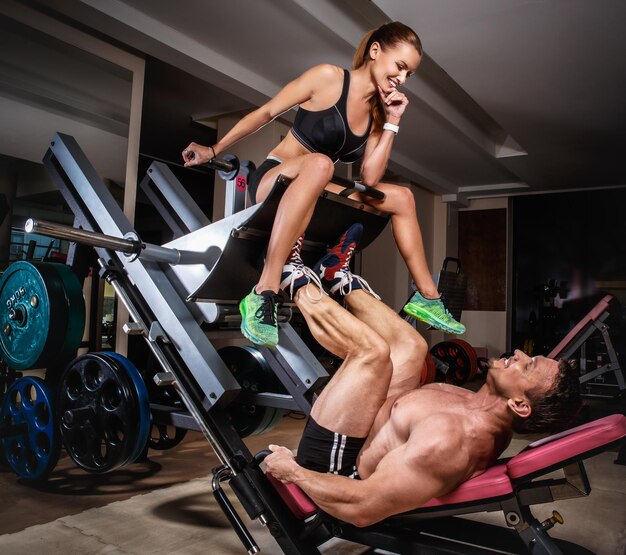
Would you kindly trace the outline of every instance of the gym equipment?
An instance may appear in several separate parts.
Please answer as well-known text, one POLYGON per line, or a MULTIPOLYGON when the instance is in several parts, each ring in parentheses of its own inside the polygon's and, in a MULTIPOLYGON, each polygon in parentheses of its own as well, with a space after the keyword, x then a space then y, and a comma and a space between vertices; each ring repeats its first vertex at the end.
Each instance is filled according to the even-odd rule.
POLYGON ((153 422, 148 443, 149 449, 162 450, 168 450, 178 445, 185 437, 187 433, 187 429, 175 427, 153 422))
MULTIPOLYGON (((318 553, 316 546, 301 540, 302 523, 284 510, 284 505, 254 461, 233 422, 241 406, 255 406, 255 415, 245 414, 243 421, 244 433, 259 432, 274 425, 282 410, 309 412, 315 395, 330 377, 287 320, 279 324, 279 344, 276 349, 258 348, 262 359, 284 388, 283 392, 245 390, 227 366, 211 341, 235 326, 239 318, 237 304, 259 278, 263 252, 269 237, 276 209, 290 180, 280 176, 264 202, 238 212, 236 193, 224 219, 210 224, 174 177, 158 163, 153 163, 142 186, 150 189, 165 223, 171 227, 174 239, 163 246, 143 242, 73 138, 59 133, 53 137, 43 162, 75 216, 73 228, 46 222, 27 221, 26 229, 72 242, 67 262, 78 275, 85 275, 91 260, 84 245, 94 248, 101 278, 108 281, 130 314, 131 322, 125 325, 126 334, 142 336, 161 369, 153 375, 157 387, 175 387, 181 403, 171 404, 161 398, 149 405, 153 424, 202 431, 220 461, 213 483, 215 493, 249 552, 258 549, 221 487, 226 480, 250 517, 266 525, 286 553, 318 553)), ((318 199, 302 251, 305 262, 319 258, 325 250, 349 225, 360 221, 364 226, 362 249, 375 239, 386 225, 389 218, 364 203, 326 191, 318 199)), ((244 194, 251 165, 231 159, 211 161, 208 166, 225 173, 227 190, 244 194)), ((117 451, 113 460, 102 461, 97 448, 107 444, 105 435, 99 446, 88 445, 85 466, 98 469, 121 464, 129 457, 131 446, 117 451)), ((77 422, 92 416, 89 410, 79 412, 67 395, 59 401, 77 422)), ((85 395, 83 406, 92 400, 83 372, 71 373, 77 389, 85 395)), ((64 441, 69 450, 80 445, 81 435, 70 436, 64 428, 64 441)), ((135 406, 133 395, 123 397, 125 410, 135 406)), ((156 425, 156 443, 164 438, 156 425)), ((130 422, 121 428, 132 436, 130 422)), ((126 383, 121 375, 115 375, 119 384, 126 383)), ((364 187, 360 194, 368 194, 372 191, 364 187)), ((171 445, 169 433, 163 445, 171 445)))
POLYGON ((6 460, 11 468, 21 479, 31 482, 44 480, 54 468, 59 458, 61 443, 55 417, 53 393, 44 381, 37 377, 27 376, 16 379, 10 384, 4 397, 0 411, 0 441, 6 460))
POLYGON ((420 385, 424 385, 435 382, 436 376, 436 365, 432 355, 429 351, 426 355, 420 379, 420 385))
MULTIPOLYGON (((214 471, 212 485, 217 500, 249 554, 259 549, 221 485, 227 481, 251 519, 257 519, 266 527, 286 554, 319 554, 318 545, 339 534, 349 538, 358 533, 360 543, 375 546, 384 540, 384 531, 399 545, 410 532, 403 525, 393 528, 394 518, 380 528, 357 530, 341 522, 306 523, 292 513, 259 468, 259 461, 251 454, 234 426, 230 412, 236 401, 248 398, 254 405, 309 413, 316 393, 328 381, 328 375, 287 321, 279 324, 279 344, 276 349, 258 348, 259 353, 288 393, 244 390, 211 342, 236 321, 240 291, 248 292, 259 276, 259 261, 269 236, 275 210, 288 182, 281 176, 264 202, 214 223, 177 221, 180 235, 165 246, 143 243, 74 140, 66 135, 56 134, 43 161, 75 216, 74 228, 31 221, 28 227, 94 246, 102 278, 109 282, 129 312, 132 321, 125 326, 125 331, 143 338, 163 370, 153 375, 157 386, 175 387, 183 406, 150 404, 152 422, 202 431, 221 463, 214 471)), ((316 257, 347 227, 358 220, 365 225, 365 245, 376 237, 387 223, 387 218, 369 207, 332 193, 324 193, 317 203, 304 247, 304 256, 316 257)), ((558 553, 544 542, 546 525, 537 525, 528 509, 528 497, 546 499, 552 488, 537 486, 524 495, 525 482, 522 489, 502 492, 511 514, 519 514, 520 535, 530 536, 527 542, 538 544, 532 553, 558 553)), ((153 183, 159 191, 165 181, 170 193, 162 195, 162 209, 178 215, 188 202, 180 190, 181 185, 164 174, 153 183)), ((81 247, 74 246, 68 258, 69 265, 81 276, 81 247)), ((435 519, 453 513, 468 510, 463 503, 442 508, 435 519)), ((444 530, 424 537, 426 542, 437 541, 454 525, 444 521, 444 530)), ((496 481, 508 488, 513 479, 495 469, 496 481)), ((235 171, 235 164, 219 161, 212 164, 215 169, 235 171)), ((245 183, 245 173, 229 178, 229 186, 245 183)), ((483 493, 471 480, 468 491, 483 493)), ((604 435, 593 429, 596 440, 604 435)), ((483 530, 474 525, 475 536, 483 530)), ((407 552, 403 545, 393 550, 407 552)), ((84 387, 79 373, 78 386, 84 387)), ((608 440, 596 446, 603 449, 608 440)))
POLYGON ((90 472, 99 473, 110 471, 135 461, 145 449, 150 431, 150 409, 147 389, 136 367, 127 359, 115 353, 104 352, 81 355, 69 364, 61 377, 58 399, 58 410, 61 417, 61 436, 67 452, 77 465, 90 472))
POLYGON ((444 296, 446 307, 456 320, 460 321, 462 312, 464 305, 467 286, 467 275, 461 273, 461 264, 459 258, 450 257, 446 257, 443 262, 441 271, 440 271, 437 283, 437 289, 444 296), (450 262, 456 264, 456 271, 447 270, 450 262))
POLYGON ((285 413, 283 409, 255 404, 255 397, 257 393, 271 393, 285 396, 287 392, 269 366, 257 348, 249 346, 231 346, 222 348, 218 352, 242 388, 241 393, 228 410, 234 427, 242 438, 252 435, 257 435, 269 431, 278 423, 285 413))
MULTIPOLYGON (((626 416, 614 414, 534 442, 516 456, 498 462, 481 475, 467 481, 450 493, 431 500, 415 511, 392 517, 372 526, 361 528, 337 521, 320 511, 296 484, 284 484, 268 474, 269 479, 296 518, 305 519, 312 536, 319 530, 333 530, 337 536, 361 544, 398 553, 483 553, 487 552, 516 553, 531 553, 537 555, 557 555, 565 552, 590 553, 579 546, 551 538, 546 531, 564 520, 557 512, 541 523, 532 515, 531 506, 568 498, 587 496, 591 490, 584 468, 583 460, 626 441, 626 416), (502 511, 509 529, 453 517, 483 511, 502 511), (563 477, 546 476, 560 469, 563 477)), ((262 452, 260 459, 268 452, 262 452)))
POLYGON ((432 347, 430 351, 431 355, 436 359, 435 364, 439 362, 438 367, 442 380, 448 383, 456 385, 461 385, 471 380, 476 376, 478 369, 478 365, 476 353, 472 346, 464 340, 454 339, 453 340, 441 342, 432 347))
POLYGON ((9 266, 0 280, 0 305, 3 309, 0 313, 0 348, 1 356, 9 366, 17 370, 64 365, 73 357, 81 341, 85 322, 85 311, 82 288, 78 279, 68 266, 56 263, 39 263, 19 261, 9 266))
POLYGON ((609 306, 614 297, 610 295, 605 295, 589 312, 552 350, 547 356, 551 358, 569 358, 580 350, 578 359, 579 363, 580 376, 579 380, 585 389, 584 395, 591 397, 615 397, 626 390, 626 382, 609 334, 609 327, 605 321, 608 317, 610 312, 609 306), (586 352, 588 342, 597 332, 599 333, 605 346, 608 362, 604 363, 600 362, 595 369, 588 369, 586 352), (612 375, 615 379, 615 383, 608 382, 602 378, 612 375), (610 394, 604 393, 611 390, 610 394))

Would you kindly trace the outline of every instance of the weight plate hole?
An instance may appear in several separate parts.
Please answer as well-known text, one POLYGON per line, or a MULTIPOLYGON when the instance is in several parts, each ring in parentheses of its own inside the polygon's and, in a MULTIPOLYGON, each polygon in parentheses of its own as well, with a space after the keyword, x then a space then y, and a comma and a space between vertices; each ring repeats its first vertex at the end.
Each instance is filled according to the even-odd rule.
POLYGON ((35 443, 37 454, 40 456, 45 456, 49 455, 51 446, 49 437, 45 433, 39 432, 36 437, 35 443))
POLYGON ((47 427, 50 421, 50 415, 49 411, 48 404, 44 402, 41 402, 36 405, 35 412, 35 422, 39 428, 43 428, 47 427))
POLYGON ((22 446, 19 441, 13 440, 10 444, 7 452, 10 458, 15 461, 21 459, 22 446))
POLYGON ((105 466, 108 454, 108 446, 106 441, 104 438, 100 441, 99 452, 94 454, 94 461, 96 465, 101 466, 105 466))
POLYGON ((24 389, 24 396, 22 400, 23 405, 27 408, 33 407, 37 399, 37 391, 35 387, 31 384, 24 389))
POLYGON ((86 388, 94 392, 101 384, 104 374, 99 362, 89 360, 85 366, 84 371, 84 381, 86 388))
POLYGON ((13 414, 17 414, 22 408, 22 396, 19 391, 15 390, 12 395, 11 402, 11 407, 13 414))
POLYGON ((66 379, 66 395, 72 400, 77 400, 81 394, 83 383, 82 379, 78 371, 74 370, 69 373, 66 379))
POLYGON ((75 434, 72 438, 72 442, 70 446, 73 456, 73 458, 81 459, 85 458, 87 451, 87 439, 82 431, 75 434))
POLYGON ((26 470, 31 474, 33 474, 36 472, 38 464, 38 459, 34 451, 30 449, 27 449, 25 455, 26 470))
POLYGON ((122 392, 121 392, 118 384, 113 380, 107 380, 104 384, 102 388, 101 396, 101 400, 104 407, 108 410, 115 410, 120 406, 122 398, 122 392))
MULTIPOLYGON (((125 437, 125 429, 124 424, 119 417, 115 415, 111 415, 107 420, 107 424, 105 432, 105 436, 107 444, 115 445, 119 445, 124 441, 125 437)), ((102 455, 106 458, 106 452, 102 455)))

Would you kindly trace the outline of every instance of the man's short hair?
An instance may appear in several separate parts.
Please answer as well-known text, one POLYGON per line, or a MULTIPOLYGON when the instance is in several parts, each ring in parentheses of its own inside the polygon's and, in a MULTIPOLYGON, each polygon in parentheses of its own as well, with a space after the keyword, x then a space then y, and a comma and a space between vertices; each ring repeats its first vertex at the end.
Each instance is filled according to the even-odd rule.
POLYGON ((546 432, 553 433, 565 429, 572 421, 580 409, 582 403, 581 399, 578 372, 576 361, 572 360, 560 359, 558 363, 558 373, 551 388, 546 393, 542 388, 536 387, 525 392, 531 406, 531 415, 527 418, 515 418, 513 426, 514 431, 518 433, 546 432))

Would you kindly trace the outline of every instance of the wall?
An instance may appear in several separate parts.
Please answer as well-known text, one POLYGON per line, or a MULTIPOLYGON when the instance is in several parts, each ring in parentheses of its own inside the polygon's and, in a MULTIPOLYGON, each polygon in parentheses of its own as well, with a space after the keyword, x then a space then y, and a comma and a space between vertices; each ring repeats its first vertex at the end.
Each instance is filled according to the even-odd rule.
MULTIPOLYGON (((463 311, 462 320, 468 330, 461 338, 475 347, 486 347, 488 351, 488 356, 498 356, 507 350, 507 312, 508 306, 506 311, 463 311)), ((485 210, 507 208, 508 203, 506 198, 494 198, 492 199, 478 199, 470 201, 469 207, 460 210, 485 210)), ((507 289, 510 283, 510 276, 507 276, 507 289)))

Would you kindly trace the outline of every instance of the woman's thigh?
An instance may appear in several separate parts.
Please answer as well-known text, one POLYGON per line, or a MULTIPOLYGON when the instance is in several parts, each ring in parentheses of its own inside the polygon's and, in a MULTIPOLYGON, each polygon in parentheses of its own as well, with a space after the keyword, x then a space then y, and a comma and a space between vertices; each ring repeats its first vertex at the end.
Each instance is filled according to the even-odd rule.
POLYGON ((332 169, 333 165, 329 158, 321 154, 311 153, 295 157, 285 161, 270 170, 264 175, 259 184, 256 196, 258 202, 262 202, 267 196, 271 190, 278 176, 282 175, 290 179, 294 179, 299 176, 305 166, 315 169, 316 167, 322 171, 312 173, 322 181, 326 181, 325 169, 329 171, 328 180, 332 174, 332 169))

